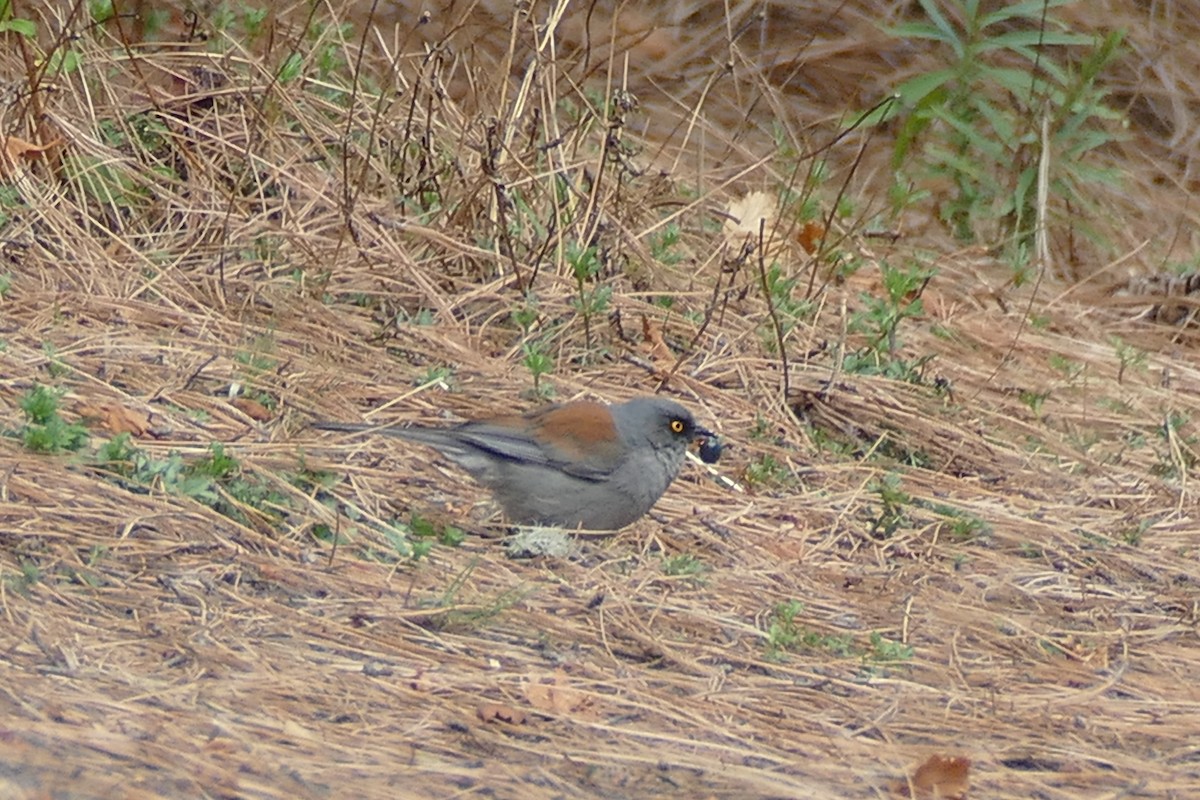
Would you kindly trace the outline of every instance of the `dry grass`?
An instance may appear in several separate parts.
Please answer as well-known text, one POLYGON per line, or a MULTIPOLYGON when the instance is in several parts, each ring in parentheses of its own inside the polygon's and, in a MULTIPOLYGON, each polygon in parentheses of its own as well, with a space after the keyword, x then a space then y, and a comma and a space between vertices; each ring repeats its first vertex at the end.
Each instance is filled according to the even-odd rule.
MULTIPOLYGON (((115 26, 88 27, 62 3, 37 20, 45 48, 65 24, 82 67, 54 80, 39 74, 33 45, 8 34, 6 134, 61 145, 8 171, 3 248, 12 285, 0 301, 0 427, 21 430, 19 400, 40 382, 65 389, 65 415, 107 406, 150 422, 134 443, 153 459, 198 460, 218 441, 265 493, 257 505, 228 493, 209 503, 170 490, 172 481, 123 482, 94 458, 105 430, 80 454, 34 455, 15 437, 0 438, 0 793, 13 797, 896 797, 912 767, 932 754, 970 757, 974 798, 1193 797, 1199 789, 1197 659, 1196 395, 1200 384, 1189 331, 1140 320, 1103 287, 1192 252, 1196 37, 1179 32, 1167 58, 1154 58, 1176 4, 1155 4, 1161 19, 1114 0, 1102 18, 1128 25, 1133 46, 1116 77, 1131 111, 1130 140, 1103 154, 1130 174, 1125 190, 1100 198, 1098 260, 1072 278, 1014 287, 1003 264, 957 246, 926 219, 893 244, 848 231, 836 245, 865 265, 845 283, 834 282, 792 243, 776 252, 811 310, 786 333, 787 365, 774 353, 760 265, 723 226, 731 199, 797 179, 770 144, 780 131, 802 151, 901 76, 932 64, 879 35, 877 3, 768 5, 766 16, 695 3, 670 13, 569 9, 557 39, 542 41, 504 15, 418 22, 409 8, 361 41, 282 9, 259 41, 124 47, 115 26), (615 399, 662 389, 685 402, 729 443, 719 471, 746 486, 740 494, 691 466, 647 519, 610 538, 582 540, 572 558, 511 560, 489 532, 478 489, 426 451, 310 433, 310 418, 439 419, 531 404, 532 379, 522 360, 531 344, 552 357, 555 394, 615 399), (902 323, 903 357, 933 356, 919 385, 846 372, 843 357, 863 340, 849 329, 884 260, 921 257, 940 252, 921 316, 902 323), (411 562, 388 532, 414 512, 469 528, 465 542, 411 562), (610 305, 584 318, 570 258, 576 242, 595 243, 601 260, 583 290, 611 289, 610 305), (642 106, 602 120, 588 102, 625 82, 642 106), (661 330, 676 362, 651 358, 642 320, 661 330), (276 78, 296 51, 308 80, 276 78), (670 574, 684 556, 704 565, 699 575, 670 574), (658 239, 668 222, 680 228, 676 245, 658 239), (321 54, 352 66, 322 73, 321 54), (452 39, 426 58, 420 44, 452 39), (301 469, 330 471, 327 486, 301 469)), ((831 204, 841 185, 863 207, 882 209, 882 143, 853 171, 856 141, 829 150, 833 174, 818 199, 831 204)))

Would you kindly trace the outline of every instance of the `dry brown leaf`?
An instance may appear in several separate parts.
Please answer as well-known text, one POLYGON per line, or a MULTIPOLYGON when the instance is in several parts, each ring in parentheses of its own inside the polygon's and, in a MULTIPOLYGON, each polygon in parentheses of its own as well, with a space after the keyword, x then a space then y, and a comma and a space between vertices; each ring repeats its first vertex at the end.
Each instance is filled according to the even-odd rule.
POLYGON ((530 705, 542 711, 556 715, 581 716, 591 718, 595 716, 594 699, 571 686, 567 675, 560 671, 552 675, 527 684, 525 694, 530 705))
POLYGON ((913 800, 968 800, 970 759, 963 757, 952 757, 933 755, 920 765, 907 782, 900 782, 896 788, 900 796, 913 798, 913 800))
POLYGON ((150 429, 151 423, 149 414, 143 411, 128 408, 120 405, 110 404, 96 405, 82 404, 76 407, 76 411, 80 416, 89 421, 93 420, 102 428, 114 434, 127 433, 139 438, 150 429))
POLYGON ((726 218, 723 225, 726 240, 734 247, 740 249, 748 242, 754 245, 755 250, 762 249, 761 257, 768 263, 779 260, 788 241, 776 230, 777 213, 775 196, 766 192, 754 191, 730 202, 726 209, 726 218))
POLYGON ((812 255, 816 253, 821 241, 825 234, 825 227, 817 221, 810 221, 805 223, 797 235, 797 240, 806 253, 812 255))
POLYGON ((483 703, 477 709, 477 715, 482 722, 502 722, 515 725, 526 724, 527 716, 524 711, 506 705, 491 703, 483 703))
POLYGON ((768 236, 775 221, 775 200, 770 194, 760 191, 754 191, 730 202, 726 209, 727 218, 724 223, 724 228, 727 238, 740 241, 748 236, 757 241, 761 227, 768 236))
POLYGON ((22 157, 32 159, 49 149, 62 143, 62 139, 58 138, 44 145, 38 145, 13 136, 4 137, 3 157, 0 161, 0 177, 10 178, 17 169, 22 157))
POLYGON ((240 410, 251 418, 257 421, 269 421, 273 415, 271 411, 263 404, 255 400, 244 397, 236 397, 231 400, 232 405, 240 410))
POLYGON ((661 323, 643 315, 642 320, 643 341, 649 359, 658 364, 674 362, 674 355, 664 340, 661 323))

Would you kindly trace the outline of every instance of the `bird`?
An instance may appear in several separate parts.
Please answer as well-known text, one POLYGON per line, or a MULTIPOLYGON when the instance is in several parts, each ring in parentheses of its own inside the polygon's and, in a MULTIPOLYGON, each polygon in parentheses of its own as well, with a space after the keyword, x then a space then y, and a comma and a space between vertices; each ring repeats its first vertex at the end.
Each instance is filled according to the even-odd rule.
POLYGON ((697 424, 692 414, 680 404, 662 397, 644 396, 609 405, 587 399, 543 406, 520 415, 509 414, 471 421, 449 427, 379 425, 323 421, 314 423, 316 429, 351 433, 376 432, 425 445, 442 453, 492 492, 511 524, 615 532, 645 515, 679 474, 690 443, 701 439, 701 454, 708 464, 716 461, 720 453, 720 442, 712 432, 697 424))

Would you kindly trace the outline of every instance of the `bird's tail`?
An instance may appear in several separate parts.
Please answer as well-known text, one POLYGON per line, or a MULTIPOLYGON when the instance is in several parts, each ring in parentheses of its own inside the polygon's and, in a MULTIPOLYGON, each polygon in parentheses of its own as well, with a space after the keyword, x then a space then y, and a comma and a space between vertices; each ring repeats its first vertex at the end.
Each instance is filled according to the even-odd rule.
POLYGON ((432 446, 445 450, 448 444, 445 430, 398 424, 381 424, 326 421, 315 421, 311 427, 322 430, 346 433, 368 433, 396 437, 432 446))
POLYGON ((357 423, 330 421, 316 421, 311 424, 313 429, 347 433, 370 433, 394 436, 405 438, 414 438, 411 430, 401 425, 390 424, 357 423))
POLYGON ((485 473, 492 465, 493 455, 489 455, 490 448, 482 447, 457 436, 453 428, 428 428, 423 426, 385 425, 375 425, 367 423, 349 423, 326 421, 319 421, 312 424, 312 428, 347 433, 364 433, 379 434, 399 438, 432 447, 451 459, 477 477, 485 473))

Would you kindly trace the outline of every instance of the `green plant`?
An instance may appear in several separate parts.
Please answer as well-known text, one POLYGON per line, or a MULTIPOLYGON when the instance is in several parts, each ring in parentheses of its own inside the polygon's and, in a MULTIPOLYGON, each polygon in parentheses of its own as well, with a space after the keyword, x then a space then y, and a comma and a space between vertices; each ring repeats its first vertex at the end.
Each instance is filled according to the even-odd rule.
POLYGON ((234 362, 239 365, 237 373, 239 379, 234 386, 235 393, 258 402, 268 409, 276 409, 278 400, 266 389, 261 386, 265 377, 277 369, 278 361, 273 354, 276 348, 274 337, 268 333, 257 337, 246 347, 236 352, 233 357, 234 362))
POLYGON ((771 660, 780 661, 786 657, 786 653, 804 650, 825 652, 836 657, 846 657, 854 654, 855 650, 852 638, 846 635, 823 634, 808 628, 799 622, 798 617, 804 612, 804 604, 798 601, 791 600, 776 605, 772 611, 766 632, 766 657, 771 660))
POLYGON ((36 23, 29 19, 14 17, 12 0, 6 0, 0 3, 0 33, 16 33, 27 38, 32 39, 36 37, 37 33, 36 23))
POLYGON ((884 297, 867 294, 859 295, 866 305, 866 310, 858 315, 852 325, 852 329, 870 332, 873 349, 885 348, 888 354, 894 354, 898 348, 897 333, 900 325, 904 320, 919 316, 924 313, 921 294, 935 273, 931 270, 925 269, 914 263, 902 269, 894 267, 887 261, 880 261, 880 268, 884 297))
MULTIPOLYGON (((457 547, 465 540, 465 533, 458 527, 436 523, 414 512, 407 521, 393 519, 377 529, 388 548, 380 548, 369 542, 364 542, 360 548, 361 558, 388 564, 404 562, 415 562, 429 555, 434 546, 457 547)), ((326 525, 313 530, 313 535, 324 541, 332 541, 332 533, 326 525)))
POLYGON ((175 487, 175 491, 205 504, 222 514, 245 524, 249 522, 248 510, 272 520, 280 518, 279 510, 287 506, 287 499, 272 487, 271 483, 244 470, 238 460, 227 452, 222 443, 215 442, 210 445, 209 454, 183 466, 175 487))
POLYGON ((215 442, 210 445, 209 455, 202 457, 191 466, 190 471, 195 476, 211 478, 218 481, 227 480, 239 473, 240 465, 236 459, 226 453, 223 443, 215 442))
POLYGON ((902 643, 890 641, 874 630, 869 637, 870 649, 863 659, 879 663, 908 661, 914 657, 914 651, 912 647, 902 643))
POLYGON ((89 14, 93 22, 100 24, 105 23, 115 18, 116 14, 113 5, 112 0, 88 0, 87 6, 89 14))
POLYGON ((39 384, 33 387, 21 400, 19 404, 29 422, 36 424, 45 424, 58 414, 61 393, 39 384))
POLYGON ((0 34, 13 33, 25 38, 28 42, 21 48, 27 59, 33 56, 33 64, 55 78, 78 69, 81 59, 80 52, 64 44, 74 39, 66 37, 58 39, 56 49, 44 54, 38 47, 37 23, 31 19, 16 17, 14 13, 14 3, 10 0, 1 0, 0 5, 0 34))
POLYGON ((778 331, 769 326, 761 327, 759 334, 765 350, 772 355, 777 354, 779 342, 797 323, 811 316, 814 306, 812 301, 797 297, 798 276, 786 276, 778 263, 773 263, 766 271, 763 281, 764 288, 768 294, 774 318, 778 324, 778 331))
POLYGON ((523 305, 511 312, 510 316, 513 322, 519 326, 525 336, 529 336, 532 327, 540 317, 540 310, 537 296, 529 291, 525 296, 523 305))
POLYGON ((219 442, 212 443, 206 455, 189 461, 175 450, 160 458, 134 445, 128 434, 120 434, 98 448, 92 463, 111 474, 117 483, 133 491, 147 492, 155 490, 190 498, 228 517, 244 524, 248 523, 250 512, 258 518, 273 521, 278 520, 290 505, 289 499, 274 487, 273 483, 246 470, 236 458, 219 442))
POLYGON ((381 529, 384 540, 391 546, 391 553, 385 554, 371 547, 364 547, 363 552, 364 558, 375 560, 385 563, 394 563, 398 561, 416 561, 426 556, 432 548, 432 541, 414 541, 409 527, 398 521, 393 521, 381 529))
POLYGON ((591 322, 592 318, 607 311, 611 301, 612 287, 606 284, 597 283, 602 266, 597 249, 593 246, 583 247, 573 244, 567 247, 566 258, 576 282, 576 296, 573 300, 573 304, 582 317, 585 331, 585 340, 590 349, 592 341, 591 322))
MULTIPOLYGON (((25 202, 19 191, 15 186, 9 185, 0 185, 0 226, 6 226, 13 217, 9 212, 23 208, 25 206, 25 202)), ((10 277, 12 273, 7 273, 10 277)))
POLYGON ((868 485, 868 490, 874 492, 878 495, 880 506, 877 516, 872 520, 869 533, 877 538, 885 539, 889 537, 908 521, 906 507, 912 504, 913 498, 900 488, 900 476, 896 474, 888 474, 881 479, 873 481, 868 485))
POLYGON ((771 455, 765 454, 747 464, 745 471, 745 480, 752 485, 762 487, 776 487, 788 485, 792 479, 790 470, 771 455))
POLYGON ((440 613, 428 615, 424 623, 431 629, 444 631, 453 629, 461 631, 477 630, 523 599, 528 594, 528 590, 517 587, 501 593, 486 603, 473 603, 463 600, 460 596, 465 588, 471 575, 480 563, 475 560, 453 579, 439 598, 422 604, 431 609, 439 609, 440 613))
POLYGON ((26 422, 19 432, 24 446, 33 452, 50 453, 80 450, 88 440, 88 430, 80 423, 68 423, 61 417, 59 406, 62 393, 39 384, 35 386, 23 396, 19 404, 26 417, 26 422))
MULTIPOLYGON (((1087 183, 1111 182, 1113 176, 1086 164, 1087 154, 1117 138, 1112 131, 1123 115, 1107 106, 1099 76, 1119 56, 1122 35, 1116 31, 1100 38, 1073 32, 1052 11, 1071 0, 1038 0, 993 4, 970 0, 917 0, 925 19, 891 27, 889 34, 907 40, 932 43, 944 56, 945 67, 912 77, 896 88, 896 102, 882 105, 864 118, 868 124, 900 119, 892 156, 897 185, 905 188, 929 178, 949 182, 951 193, 938 201, 939 216, 962 240, 1014 236, 1015 252, 1029 252, 1034 230, 1037 174, 1043 151, 1042 128, 1044 121, 1050 150, 1049 179, 1051 194, 1074 209, 1091 207, 1087 183)), ((924 197, 907 189, 893 193, 896 199, 911 203, 924 197)))
POLYGON ((526 341, 522 346, 523 357, 522 362, 529 371, 533 382, 533 396, 543 399, 552 397, 555 391, 553 385, 542 380, 543 376, 554 371, 554 358, 544 350, 544 345, 540 340, 526 341))
POLYGON ((1160 456, 1159 462, 1151 467, 1151 473, 1159 477, 1176 478, 1187 473, 1195 467, 1197 462, 1196 447, 1198 440, 1196 434, 1186 434, 1183 429, 1191 421, 1188 416, 1176 411, 1172 411, 1167 414, 1163 423, 1155 428, 1166 449, 1160 456))
POLYGON ((865 308, 853 315, 850 324, 850 331, 867 336, 866 345, 847 354, 844 363, 844 369, 849 373, 882 375, 899 380, 916 383, 922 382, 924 368, 934 358, 931 354, 910 361, 899 356, 900 345, 898 334, 901 323, 924 313, 921 294, 934 273, 915 264, 910 264, 904 269, 893 267, 886 261, 880 261, 883 296, 863 293, 859 296, 865 308))
POLYGON ((241 6, 241 22, 244 33, 244 38, 249 42, 253 42, 261 37, 265 32, 265 24, 269 17, 269 9, 265 7, 241 6))
POLYGON ((904 465, 924 469, 930 468, 933 460, 926 452, 906 446, 904 440, 889 433, 885 433, 877 439, 870 452, 875 455, 898 462, 904 465))
POLYGON ((452 367, 443 365, 429 367, 423 375, 413 381, 416 386, 438 386, 448 389, 453 388, 454 382, 454 372, 452 367))
POLYGON ((12 576, 5 575, 4 582, 7 590, 12 591, 25 598, 29 598, 32 587, 41 581, 43 576, 39 565, 33 560, 22 557, 19 561, 19 573, 12 576))
POLYGON ((1055 353, 1050 355, 1048 360, 1051 367, 1065 377, 1069 384, 1074 385, 1079 378, 1085 373, 1086 367, 1083 363, 1066 357, 1060 354, 1055 353))
MULTIPOLYGON (((221 443, 212 443, 204 455, 189 459, 174 450, 161 457, 136 446, 128 433, 123 433, 102 444, 89 462, 107 473, 113 482, 131 491, 145 493, 156 491, 189 498, 239 522, 275 525, 290 511, 295 511, 292 497, 277 488, 278 482, 252 473, 221 443)), ((457 546, 465 537, 462 531, 451 526, 437 526, 414 515, 410 523, 393 522, 377 528, 390 548, 387 552, 365 544, 360 550, 361 557, 388 563, 420 559, 435 544, 457 546)), ((329 505, 335 502, 327 491, 338 479, 333 473, 309 469, 303 463, 297 471, 282 475, 285 482, 329 505)), ((313 539, 328 543, 349 544, 352 538, 340 535, 329 525, 322 523, 311 526, 313 539)), ((359 521, 363 516, 348 506, 341 511, 352 521, 359 521)))
POLYGON ((52 378, 56 378, 63 377, 70 371, 70 367, 58 356, 56 347, 51 342, 44 342, 42 346, 42 352, 46 359, 46 370, 52 378))
POLYGON ((115 473, 127 477, 131 475, 134 468, 134 461, 139 451, 133 444, 131 436, 128 432, 119 434, 101 445, 98 449, 96 455, 97 463, 115 473))
POLYGON ((647 241, 652 257, 657 263, 670 266, 679 263, 685 258, 685 254, 679 250, 680 236, 680 228, 677 223, 673 222, 663 226, 652 234, 647 241))
POLYGON ((804 611, 804 604, 794 599, 775 605, 766 632, 766 656, 773 660, 781 660, 784 653, 795 648, 803 637, 803 628, 795 619, 804 611))
POLYGON ((1153 522, 1151 519, 1141 519, 1136 524, 1126 529, 1121 533, 1121 539, 1125 544, 1136 547, 1141 544, 1146 531, 1152 526, 1153 522))
POLYGON ((78 50, 67 47, 59 47, 48 54, 44 61, 47 75, 53 78, 59 78, 77 71, 82 63, 82 57, 78 50))
POLYGON ((299 470, 284 476, 288 483, 306 493, 315 493, 326 492, 336 484, 339 479, 336 473, 326 470, 319 470, 309 467, 303 454, 301 454, 299 470))
POLYGON ((1129 369, 1144 370, 1147 363, 1147 353, 1130 345, 1117 336, 1111 336, 1108 341, 1113 348, 1119 360, 1119 366, 1117 376, 1118 383, 1122 383, 1125 372, 1129 369))
POLYGON ((755 441, 770 441, 775 438, 776 431, 771 422, 765 417, 760 414, 756 414, 754 423, 749 433, 749 437, 755 441))
MULTIPOLYGON (((306 31, 306 39, 313 47, 311 59, 319 84, 314 86, 316 93, 341 104, 349 97, 337 84, 341 83, 338 76, 347 74, 349 66, 345 58, 345 43, 354 37, 354 25, 348 22, 314 21, 306 31)), ((378 94, 379 88, 370 75, 356 71, 352 79, 359 83, 362 90, 369 94, 378 94)))
POLYGON ((946 518, 947 522, 943 527, 949 535, 952 541, 962 543, 972 541, 991 532, 990 525, 978 517, 949 506, 939 504, 933 506, 931 510, 946 518))
POLYGON ((666 576, 689 578, 698 583, 706 573, 710 571, 710 567, 697 557, 691 554, 681 553, 663 558, 662 571, 666 576))
POLYGON ((1034 415, 1041 416, 1042 407, 1045 401, 1052 394, 1049 389, 1040 392, 1036 392, 1032 390, 1022 389, 1019 394, 1020 401, 1028 407, 1034 415))
POLYGON ((297 79, 302 73, 304 61, 300 53, 293 51, 287 55, 278 69, 276 78, 280 84, 287 84, 297 79))
POLYGON ((435 314, 431 309, 425 308, 420 308, 415 313, 411 313, 406 310, 402 309, 395 314, 394 321, 395 325, 401 325, 405 324, 424 327, 435 325, 436 319, 435 314))
POLYGON ((419 539, 438 543, 448 547, 459 547, 465 539, 465 533, 458 527, 449 525, 437 524, 413 512, 410 517, 409 528, 413 536, 419 539))
POLYGON ((150 194, 146 183, 135 175, 134 171, 126 169, 122 161, 110 159, 102 159, 88 155, 71 155, 63 159, 63 173, 66 181, 77 186, 81 193, 98 205, 121 209, 131 209, 142 205, 149 199, 150 194))

